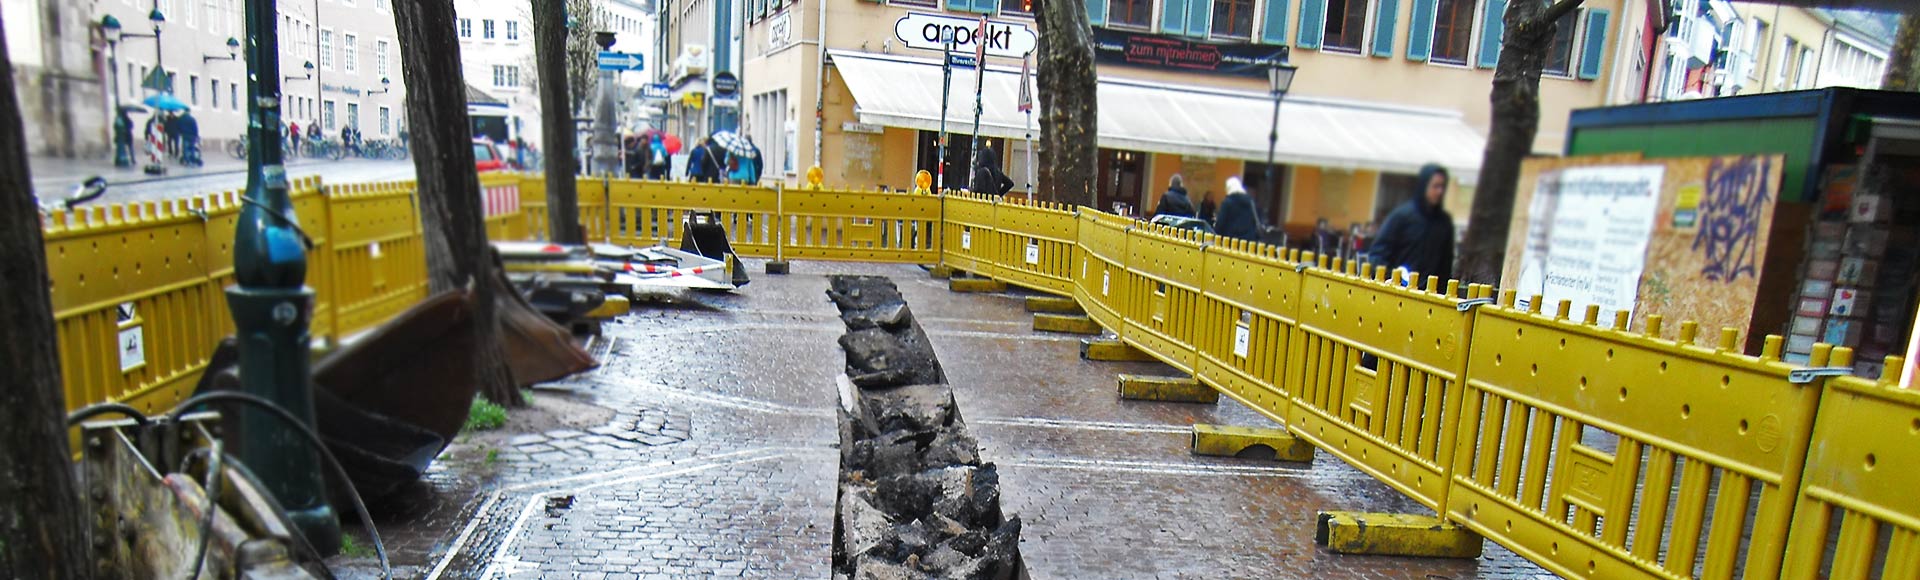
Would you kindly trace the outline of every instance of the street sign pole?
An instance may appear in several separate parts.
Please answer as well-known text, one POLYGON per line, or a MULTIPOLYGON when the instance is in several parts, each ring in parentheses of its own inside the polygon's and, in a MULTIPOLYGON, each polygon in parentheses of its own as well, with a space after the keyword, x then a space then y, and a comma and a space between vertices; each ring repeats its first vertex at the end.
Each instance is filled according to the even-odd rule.
POLYGON ((985 68, 987 64, 985 60, 985 36, 987 24, 987 18, 983 15, 974 31, 976 83, 974 115, 969 157, 970 164, 979 165, 980 121, 983 109, 983 92, 985 68))
POLYGON ((1022 65, 1020 83, 1020 97, 1018 106, 1025 115, 1025 127, 1027 144, 1026 151, 1026 189, 1029 199, 1033 199, 1034 191, 1034 143, 1032 129, 1033 90, 1030 81, 1030 73, 1029 62, 1031 55, 1031 51, 1022 55, 1022 65))
MULTIPOLYGON (((310 372, 310 319, 315 293, 303 283, 307 274, 307 248, 291 203, 280 134, 282 94, 275 1, 249 0, 246 4, 248 66, 250 74, 248 109, 249 167, 245 200, 234 232, 233 261, 236 284, 225 291, 236 330, 241 391, 268 400, 310 427, 315 425, 310 372)), ((316 451, 297 429, 265 410, 246 406, 228 413, 228 439, 240 461, 250 467, 317 551, 326 556, 338 551, 341 541, 339 522, 328 501, 316 451)))
POLYGON ((936 192, 944 192, 946 188, 945 175, 947 164, 947 122, 952 72, 951 50, 954 42, 953 29, 947 28, 942 31, 942 53, 943 86, 941 98, 941 112, 938 153, 939 157, 936 162, 936 192))

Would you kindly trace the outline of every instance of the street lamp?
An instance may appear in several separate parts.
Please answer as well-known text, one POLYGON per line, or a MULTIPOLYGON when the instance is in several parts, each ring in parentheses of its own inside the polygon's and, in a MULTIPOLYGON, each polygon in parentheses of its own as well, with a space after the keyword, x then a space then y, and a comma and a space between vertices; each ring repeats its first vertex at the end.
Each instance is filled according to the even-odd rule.
POLYGON ((1266 198, 1270 204, 1278 204, 1274 171, 1274 160, 1278 137, 1277 128, 1281 102, 1288 91, 1298 68, 1289 64, 1283 52, 1281 59, 1271 64, 1268 70, 1270 89, 1274 102, 1274 109, 1269 137, 1269 150, 1265 171, 1266 198))
POLYGON ((293 80, 312 80, 315 68, 313 63, 310 61, 304 61, 303 68, 306 74, 303 76, 286 76, 282 77, 282 82, 293 80))
POLYGON ((161 40, 161 35, 166 19, 164 14, 156 7, 148 15, 151 25, 152 33, 140 33, 124 32, 120 22, 110 14, 102 18, 101 27, 111 48, 124 38, 154 38, 156 45, 156 72, 163 80, 164 91, 171 91, 171 75, 165 72, 161 40))
MULTIPOLYGON (((112 108, 109 114, 109 124, 117 124, 122 107, 120 93, 117 54, 117 47, 122 35, 122 25, 115 16, 108 14, 103 16, 99 24, 105 40, 109 46, 108 56, 110 77, 112 75, 112 108)), ((130 143, 127 150, 123 150, 116 133, 115 144, 115 167, 129 167, 133 165, 130 143)))
POLYGON ((391 80, 386 77, 381 77, 380 83, 383 88, 377 91, 368 90, 365 94, 369 96, 379 94, 389 93, 391 89, 390 88, 391 80))
POLYGON ((203 63, 219 60, 238 60, 240 44, 237 39, 231 37, 225 42, 229 52, 226 56, 203 55, 203 63))

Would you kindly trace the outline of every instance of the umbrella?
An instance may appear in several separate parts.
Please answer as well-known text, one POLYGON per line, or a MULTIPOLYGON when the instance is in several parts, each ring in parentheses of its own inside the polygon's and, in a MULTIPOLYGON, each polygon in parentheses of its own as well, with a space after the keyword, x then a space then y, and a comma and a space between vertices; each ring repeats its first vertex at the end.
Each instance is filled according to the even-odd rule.
POLYGON ((733 155, 745 158, 757 158, 758 153, 749 141, 744 137, 731 131, 719 131, 711 135, 710 140, 733 155))
POLYGON ((143 103, 156 109, 163 111, 177 111, 186 110, 190 107, 170 93, 159 93, 142 100, 143 103))
POLYGON ((650 130, 642 134, 650 138, 655 135, 659 135, 661 137, 663 144, 669 155, 678 154, 683 148, 683 144, 680 138, 659 130, 650 130))
POLYGON ((121 111, 131 114, 144 114, 150 111, 144 106, 133 104, 123 104, 120 108, 121 111))

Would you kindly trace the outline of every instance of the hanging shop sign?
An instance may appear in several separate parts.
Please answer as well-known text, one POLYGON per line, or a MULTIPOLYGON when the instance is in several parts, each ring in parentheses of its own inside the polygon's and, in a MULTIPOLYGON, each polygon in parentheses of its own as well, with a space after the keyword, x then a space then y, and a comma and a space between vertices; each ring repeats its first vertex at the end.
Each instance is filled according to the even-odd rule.
POLYGON ((1025 25, 1017 23, 987 20, 983 29, 981 20, 915 12, 897 19, 895 28, 896 38, 910 48, 939 51, 943 49, 942 39, 950 30, 954 39, 953 52, 975 53, 978 46, 984 46, 986 55, 1018 59, 1037 48, 1037 34, 1025 25))
POLYGON ((1215 74, 1265 78, 1268 68, 1287 59, 1290 47, 1248 43, 1221 43, 1201 42, 1170 35, 1120 31, 1095 27, 1095 54, 1097 63, 1215 74))

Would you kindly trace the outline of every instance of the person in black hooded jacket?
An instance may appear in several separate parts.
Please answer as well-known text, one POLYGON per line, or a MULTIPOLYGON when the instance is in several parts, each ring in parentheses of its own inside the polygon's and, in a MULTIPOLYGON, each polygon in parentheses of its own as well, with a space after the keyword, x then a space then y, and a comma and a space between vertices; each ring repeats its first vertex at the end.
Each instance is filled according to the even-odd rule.
POLYGON ((1444 280, 1453 277, 1455 227, 1452 219, 1442 206, 1450 179, 1448 172, 1436 163, 1421 167, 1418 182, 1421 192, 1389 213, 1368 250, 1368 258, 1374 265, 1390 268, 1405 268, 1424 276, 1436 276, 1444 280))
POLYGON ((1190 218, 1195 217, 1195 210, 1183 185, 1183 179, 1181 175, 1176 174, 1171 177, 1169 188, 1159 200, 1152 217, 1163 215, 1170 215, 1190 218))
POLYGON ((1261 241, 1264 227, 1260 221, 1256 205, 1248 193, 1239 177, 1229 177, 1226 181, 1227 194, 1219 206, 1212 225, 1216 233, 1223 236, 1250 241, 1261 241))

